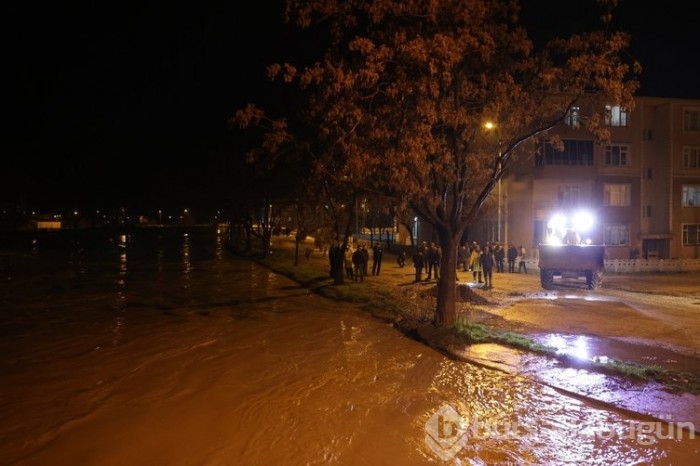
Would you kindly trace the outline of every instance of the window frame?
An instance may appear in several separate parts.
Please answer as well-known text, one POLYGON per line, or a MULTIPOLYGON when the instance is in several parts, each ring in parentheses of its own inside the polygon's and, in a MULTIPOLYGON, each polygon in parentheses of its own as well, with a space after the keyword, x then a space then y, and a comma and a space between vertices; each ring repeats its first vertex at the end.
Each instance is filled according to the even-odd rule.
POLYGON ((606 126, 619 127, 628 127, 630 124, 628 111, 620 105, 605 105, 605 111, 604 122, 606 126))
POLYGON ((560 151, 554 148, 553 144, 549 141, 545 141, 542 146, 542 156, 538 158, 538 166, 594 166, 594 141, 587 139, 563 139, 564 150, 560 151))
POLYGON ((631 193, 632 187, 630 183, 603 183, 603 205, 606 207, 631 207, 631 193), (619 188, 624 187, 626 192, 623 194, 621 189, 618 190, 616 198, 622 199, 622 203, 612 203, 613 197, 613 193, 611 189, 609 189, 615 187, 619 188))
POLYGON ((630 152, 630 146, 627 144, 610 144, 605 146, 604 165, 608 167, 625 167, 629 166, 630 152), (617 156, 618 163, 612 163, 612 159, 617 156), (617 154, 614 153, 616 148, 617 150, 617 154))
POLYGON ((580 125, 580 106, 572 106, 567 113, 566 120, 565 118, 565 123, 569 126, 577 129, 580 125))
POLYGON ((685 223, 681 225, 682 236, 682 246, 700 246, 700 224, 694 223, 685 223), (691 236, 691 232, 694 237, 694 242, 689 241, 689 237, 691 236))
POLYGON ((687 184, 682 185, 681 199, 681 203, 682 207, 696 208, 700 208, 700 184, 697 185, 687 184))
POLYGON ((580 206, 582 194, 582 187, 578 184, 567 184, 559 186, 557 193, 557 206, 560 208, 576 208, 580 206))
POLYGON ((684 145, 682 150, 683 152, 683 160, 684 168, 689 169, 700 169, 700 146, 692 145, 684 145))
POLYGON ((630 225, 625 223, 621 223, 617 224, 604 224, 604 230, 605 246, 613 246, 628 247, 630 244, 630 225))
POLYGON ((683 109, 683 127, 684 131, 692 132, 696 132, 700 131, 700 108, 696 107, 689 107, 683 109))

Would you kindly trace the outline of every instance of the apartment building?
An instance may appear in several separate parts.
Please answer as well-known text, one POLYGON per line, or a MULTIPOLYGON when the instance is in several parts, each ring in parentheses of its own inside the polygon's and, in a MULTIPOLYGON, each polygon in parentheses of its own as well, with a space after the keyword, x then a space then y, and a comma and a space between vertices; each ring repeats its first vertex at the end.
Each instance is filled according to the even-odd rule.
POLYGON ((571 213, 578 209, 587 209, 594 215, 595 222, 588 236, 593 243, 606 245, 608 259, 648 258, 669 259, 700 259, 700 100, 675 99, 652 97, 637 97, 633 111, 613 106, 606 107, 606 124, 611 134, 609 143, 600 144, 578 123, 585 113, 579 108, 572 109, 565 126, 557 131, 563 141, 563 149, 545 142, 533 153, 519 158, 503 181, 497 201, 486 206, 482 224, 474 229, 473 237, 510 244, 523 245, 535 256, 538 244, 544 241, 549 219, 557 212, 571 213))

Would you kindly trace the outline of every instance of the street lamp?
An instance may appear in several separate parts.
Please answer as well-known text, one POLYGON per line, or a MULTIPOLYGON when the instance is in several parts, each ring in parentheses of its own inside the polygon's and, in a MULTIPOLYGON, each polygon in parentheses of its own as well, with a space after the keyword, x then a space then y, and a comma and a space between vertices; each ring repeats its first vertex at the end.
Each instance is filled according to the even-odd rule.
MULTIPOLYGON (((497 240, 500 245, 501 241, 501 230, 502 208, 502 183, 500 173, 499 178, 497 182, 498 188, 498 211, 497 215, 498 217, 497 236, 497 240)), ((499 174, 501 170, 500 151, 499 149, 498 160, 498 168, 499 174)))
MULTIPOLYGON (((497 132, 498 142, 498 153, 497 160, 498 164, 497 168, 498 172, 497 189, 497 193, 498 197, 497 202, 497 239, 498 243, 501 243, 501 235, 502 213, 502 188, 501 173, 502 167, 501 162, 500 137, 497 132)), ((497 125, 491 121, 487 121, 484 125, 484 128, 488 131, 497 131, 497 125)))
POLYGON ((159 218, 159 225, 162 226, 162 210, 160 209, 158 210, 159 218))

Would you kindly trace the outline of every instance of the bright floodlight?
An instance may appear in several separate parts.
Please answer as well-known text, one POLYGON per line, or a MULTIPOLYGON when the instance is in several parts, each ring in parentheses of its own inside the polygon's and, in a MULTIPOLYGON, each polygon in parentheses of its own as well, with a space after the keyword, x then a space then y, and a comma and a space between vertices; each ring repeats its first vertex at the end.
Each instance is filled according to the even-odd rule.
POLYGON ((562 244, 562 240, 566 231, 567 225, 567 221, 566 216, 560 213, 555 213, 550 219, 547 224, 547 235, 546 239, 549 244, 562 244))
POLYGON ((567 224, 566 217, 562 214, 554 214, 550 219, 547 225, 552 231, 556 231, 558 232, 566 229, 566 222, 567 224))
POLYGON ((593 216, 588 212, 584 211, 580 211, 575 214, 572 220, 572 225, 575 231, 579 233, 585 232, 591 229, 594 223, 593 216))

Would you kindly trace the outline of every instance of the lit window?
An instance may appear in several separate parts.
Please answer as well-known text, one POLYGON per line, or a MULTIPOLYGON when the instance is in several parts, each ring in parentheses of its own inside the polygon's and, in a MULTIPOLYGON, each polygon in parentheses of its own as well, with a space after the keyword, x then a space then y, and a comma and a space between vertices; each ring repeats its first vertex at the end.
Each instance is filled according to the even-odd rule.
POLYGON ((700 168, 700 146, 684 146, 683 151, 684 167, 687 168, 697 169, 700 168))
POLYGON ((630 196, 631 186, 628 184, 604 184, 604 205, 614 207, 623 207, 630 206, 630 196))
POLYGON ((608 105, 605 109, 605 124, 609 126, 628 126, 628 115, 626 109, 619 106, 612 106, 608 105))
POLYGON ((700 185, 683 185, 682 190, 682 206, 687 207, 700 207, 700 185))
POLYGON ((610 225, 605 225, 605 244, 612 246, 627 246, 629 243, 629 226, 624 224, 614 224, 610 225))
POLYGON ((683 245, 700 245, 700 224, 684 224, 682 227, 682 241, 683 245))
POLYGON ((629 150, 628 146, 624 145, 608 145, 605 149, 605 165, 610 166, 626 166, 628 163, 628 156, 629 150))
POLYGON ((683 118, 684 126, 684 131, 700 131, 700 109, 685 109, 683 118))
POLYGON ((558 198, 558 206, 561 208, 565 208, 578 207, 579 203, 579 185, 567 185, 559 187, 558 198))
POLYGON ((579 127, 579 120, 580 108, 577 106, 572 106, 567 114, 565 122, 566 124, 572 127, 579 127))

